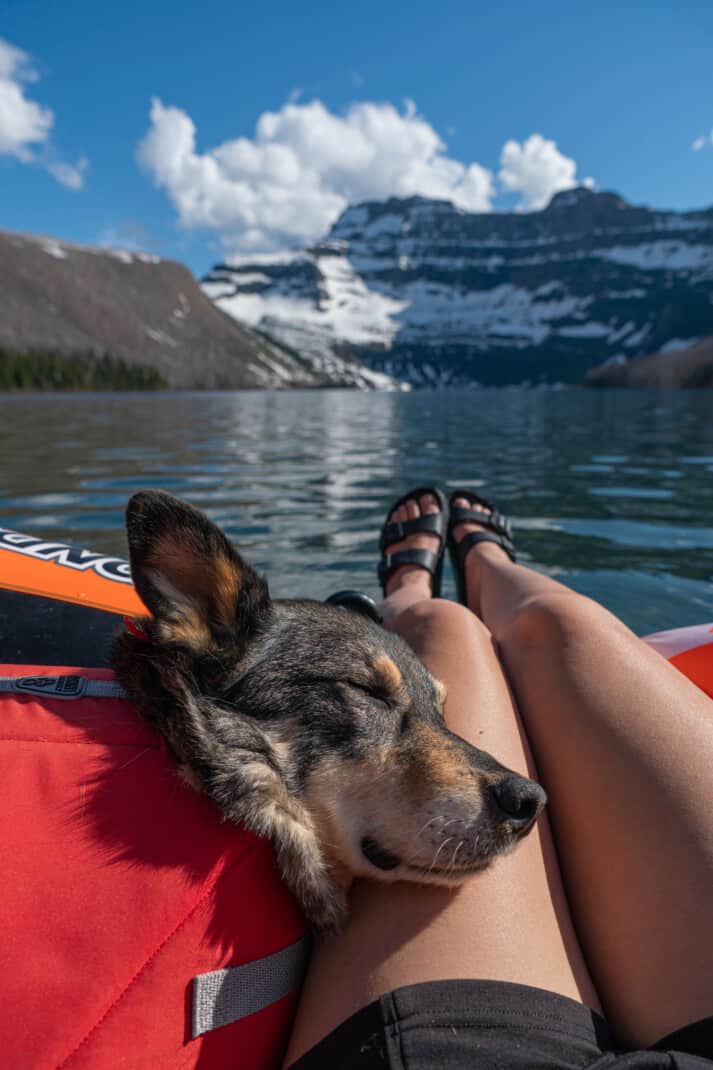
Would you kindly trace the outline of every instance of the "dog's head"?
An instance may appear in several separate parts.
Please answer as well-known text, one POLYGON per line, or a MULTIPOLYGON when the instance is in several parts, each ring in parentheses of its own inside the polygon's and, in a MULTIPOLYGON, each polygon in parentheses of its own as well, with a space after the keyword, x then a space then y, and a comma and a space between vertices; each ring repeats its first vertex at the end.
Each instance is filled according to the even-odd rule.
POLYGON ((148 642, 125 633, 116 644, 114 662, 120 677, 145 716, 157 725, 194 783, 216 800, 224 812, 275 838, 299 839, 301 827, 325 866, 342 886, 354 875, 456 884, 508 849, 530 829, 545 800, 543 791, 449 731, 443 719, 444 690, 400 638, 349 610, 308 601, 271 601, 265 580, 245 563, 222 532, 199 511, 163 492, 141 492, 128 503, 127 524, 133 577, 137 590, 154 617, 143 622, 148 642))

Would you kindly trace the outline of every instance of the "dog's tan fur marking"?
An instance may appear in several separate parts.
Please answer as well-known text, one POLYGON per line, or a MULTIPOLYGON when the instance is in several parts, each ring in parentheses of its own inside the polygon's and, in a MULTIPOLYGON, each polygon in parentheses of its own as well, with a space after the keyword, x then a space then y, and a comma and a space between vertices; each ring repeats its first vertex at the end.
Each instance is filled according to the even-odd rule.
POLYGON ((277 849, 282 872, 287 884, 308 911, 312 920, 326 928, 338 927, 343 920, 346 909, 346 900, 339 890, 349 884, 340 885, 345 875, 340 867, 338 880, 335 867, 330 863, 311 816, 284 792, 280 791, 274 801, 267 806, 261 817, 261 828, 254 829, 271 838, 277 849))
POLYGON ((205 650, 211 643, 211 634, 207 625, 196 610, 187 606, 183 612, 161 622, 159 626, 159 634, 162 641, 175 642, 183 642, 197 651, 205 650))
POLYGON ((395 662, 386 654, 382 652, 374 663, 374 669, 380 682, 389 694, 396 694, 403 686, 403 679, 402 674, 395 662))
MULTIPOLYGON (((204 554, 198 554, 191 544, 182 542, 172 535, 167 535, 157 541, 147 565, 150 569, 153 581, 162 593, 179 604, 192 606, 196 613, 208 614, 225 626, 232 624, 240 591, 242 575, 235 563, 219 551, 214 558, 206 559, 204 554)), ((190 641, 188 634, 175 637, 190 641)), ((190 626, 186 626, 186 631, 191 632, 190 626)))
POLYGON ((203 596, 207 586, 207 573, 212 563, 199 558, 188 542, 182 542, 173 535, 169 534, 158 539, 146 564, 160 576, 164 577, 181 599, 198 600, 203 596))
POLYGON ((441 732, 425 724, 415 726, 413 732, 417 739, 415 751, 417 756, 407 766, 403 774, 409 782, 412 790, 426 794, 437 784, 441 789, 462 787, 464 779, 470 779, 471 771, 467 761, 459 749, 445 740, 441 732))
POLYGON ((325 802, 318 801, 314 805, 312 815, 318 840, 321 844, 324 855, 332 877, 340 887, 347 889, 353 880, 352 870, 347 861, 340 856, 339 845, 342 838, 336 820, 329 807, 325 802))
POLYGON ((221 622, 227 625, 233 621, 241 583, 241 575, 235 564, 223 555, 219 555, 213 564, 213 580, 211 593, 215 603, 218 616, 221 622))
POLYGON ((434 677, 432 677, 436 690, 438 700, 442 708, 444 706, 447 696, 447 689, 445 684, 441 681, 434 677))

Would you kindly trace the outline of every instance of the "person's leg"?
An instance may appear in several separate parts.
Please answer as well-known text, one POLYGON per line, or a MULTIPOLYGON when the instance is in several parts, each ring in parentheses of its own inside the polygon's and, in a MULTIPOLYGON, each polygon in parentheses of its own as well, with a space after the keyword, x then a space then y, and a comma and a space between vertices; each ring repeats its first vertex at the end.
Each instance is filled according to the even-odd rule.
MULTIPOLYGON (((380 995, 402 985, 434 980, 474 978, 515 981, 560 993, 599 1009, 572 926, 545 815, 527 838, 514 851, 456 890, 425 886, 360 881, 352 890, 350 915, 345 929, 339 936, 319 939, 310 965, 288 1053, 287 1066, 348 1017, 380 995)), ((448 726, 519 773, 534 775, 513 702, 486 629, 466 608, 430 598, 429 577, 423 570, 405 568, 394 575, 383 609, 392 628, 402 634, 448 691, 445 714, 448 726)), ((412 536, 405 545, 432 548, 433 536, 412 536)), ((419 514, 417 505, 396 520, 419 514)))
MULTIPOLYGON (((470 550, 465 561, 469 603, 493 635, 524 722, 543 786, 546 790, 556 844, 577 929, 608 1019, 626 1042, 641 1047, 690 1022, 713 1013, 713 702, 601 606, 530 570, 512 563, 493 543, 480 543, 470 550)), ((455 532, 456 539, 476 525, 462 525, 455 532)))

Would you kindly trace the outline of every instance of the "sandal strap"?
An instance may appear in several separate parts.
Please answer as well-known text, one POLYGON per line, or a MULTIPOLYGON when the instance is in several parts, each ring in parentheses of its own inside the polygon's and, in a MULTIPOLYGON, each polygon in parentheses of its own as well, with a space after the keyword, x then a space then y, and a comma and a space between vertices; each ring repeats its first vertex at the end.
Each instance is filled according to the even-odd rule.
POLYGON ((401 522, 391 522, 385 525, 380 536, 379 548, 383 551, 387 547, 410 535, 418 533, 431 533, 443 537, 445 526, 445 517, 443 512, 427 514, 401 522))
POLYGON ((489 512, 478 511, 462 507, 453 507, 450 516, 450 523, 451 529, 458 524, 466 522, 473 522, 509 539, 513 538, 510 520, 491 506, 489 512))
POLYGON ((383 588, 393 573, 400 567, 404 565, 416 565, 424 569, 434 577, 436 573, 441 555, 426 549, 408 549, 384 554, 379 562, 378 577, 383 588))
POLYGON ((514 546, 510 539, 506 536, 499 534, 490 534, 486 532, 476 532, 468 532, 459 542, 455 543, 460 568, 462 569, 466 555, 472 546, 484 542, 491 542, 502 548, 507 554, 511 561, 515 562, 516 558, 514 546))

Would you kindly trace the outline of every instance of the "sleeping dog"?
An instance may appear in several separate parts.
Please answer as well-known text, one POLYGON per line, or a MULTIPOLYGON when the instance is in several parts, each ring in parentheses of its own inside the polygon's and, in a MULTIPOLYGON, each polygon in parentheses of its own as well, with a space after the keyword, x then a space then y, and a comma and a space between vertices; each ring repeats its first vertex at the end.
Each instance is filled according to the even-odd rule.
POLYGON ((347 609, 304 600, 271 600, 265 579, 245 562, 223 533, 198 510, 165 492, 145 491, 133 496, 126 512, 133 583, 152 616, 140 622, 144 635, 123 632, 115 642, 112 661, 118 676, 143 717, 161 732, 188 782, 211 798, 229 820, 239 822, 273 842, 282 875, 316 929, 338 929, 345 915, 347 890, 354 876, 456 885, 485 866, 529 831, 545 801, 544 791, 449 731, 443 717, 445 692, 401 638, 347 609))

